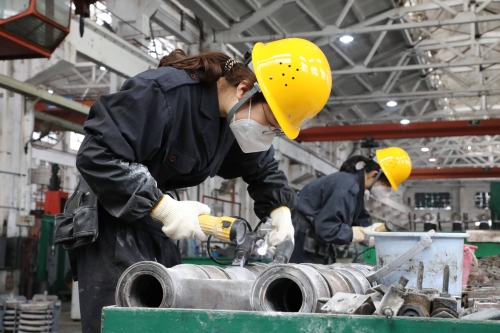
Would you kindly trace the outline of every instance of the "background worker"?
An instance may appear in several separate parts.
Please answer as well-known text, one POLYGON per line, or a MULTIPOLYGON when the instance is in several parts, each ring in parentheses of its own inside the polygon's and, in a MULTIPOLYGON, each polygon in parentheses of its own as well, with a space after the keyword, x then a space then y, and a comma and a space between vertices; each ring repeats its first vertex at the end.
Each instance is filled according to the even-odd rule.
POLYGON ((199 225, 198 215, 211 213, 209 207, 197 201, 177 201, 163 193, 174 189, 195 186, 216 175, 227 179, 241 176, 248 185, 248 192, 255 202, 254 210, 259 219, 269 215, 273 220, 268 245, 275 246, 294 235, 290 211, 296 207, 297 198, 275 160, 272 142, 276 135, 284 134, 293 140, 297 136, 302 123, 316 115, 326 103, 331 91, 330 67, 322 51, 309 41, 298 39, 285 39, 264 44, 256 43, 249 64, 237 63, 224 53, 207 51, 195 56, 188 56, 181 50, 176 50, 161 60, 159 68, 146 71, 126 81, 120 92, 100 97, 92 106, 84 128, 86 134, 77 156, 77 166, 84 180, 97 197, 99 233, 95 241, 71 250, 74 260, 72 270, 79 283, 83 333, 100 332, 102 306, 115 305, 115 287, 123 271, 136 262, 150 260, 170 267, 181 263, 180 251, 172 240, 191 238, 203 240, 205 236, 199 225), (319 72, 329 75, 312 75, 319 72))
POLYGON ((369 190, 374 197, 379 200, 389 197, 392 188, 397 191, 399 185, 407 179, 411 172, 411 161, 407 153, 402 148, 393 147, 375 151, 378 162, 367 157, 361 156, 354 156, 345 161, 342 165, 339 172, 317 179, 305 186, 300 192, 298 208, 294 218, 295 236, 295 247, 290 262, 297 263, 311 263, 326 264, 335 262, 335 253, 333 245, 341 245, 353 242, 368 245, 369 239, 365 232, 373 231, 369 214, 365 208, 364 201, 365 190, 369 190))

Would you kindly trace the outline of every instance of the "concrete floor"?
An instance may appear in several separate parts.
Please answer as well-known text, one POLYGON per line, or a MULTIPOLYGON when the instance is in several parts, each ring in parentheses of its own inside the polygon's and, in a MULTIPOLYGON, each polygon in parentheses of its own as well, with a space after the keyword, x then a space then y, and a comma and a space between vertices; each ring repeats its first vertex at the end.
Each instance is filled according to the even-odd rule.
POLYGON ((66 301, 62 303, 62 306, 60 320, 60 326, 59 333, 82 333, 80 321, 75 321, 71 319, 71 303, 70 301, 66 301))

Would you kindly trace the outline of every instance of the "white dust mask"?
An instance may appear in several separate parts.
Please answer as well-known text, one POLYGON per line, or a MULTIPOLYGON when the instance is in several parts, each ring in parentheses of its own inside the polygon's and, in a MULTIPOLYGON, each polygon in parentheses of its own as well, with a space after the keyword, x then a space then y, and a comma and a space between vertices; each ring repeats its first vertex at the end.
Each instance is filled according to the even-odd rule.
POLYGON ((252 100, 250 99, 248 114, 248 118, 233 121, 229 126, 233 133, 240 147, 244 153, 249 153, 265 151, 269 150, 275 137, 275 134, 262 134, 269 131, 269 127, 265 126, 250 118, 252 100))

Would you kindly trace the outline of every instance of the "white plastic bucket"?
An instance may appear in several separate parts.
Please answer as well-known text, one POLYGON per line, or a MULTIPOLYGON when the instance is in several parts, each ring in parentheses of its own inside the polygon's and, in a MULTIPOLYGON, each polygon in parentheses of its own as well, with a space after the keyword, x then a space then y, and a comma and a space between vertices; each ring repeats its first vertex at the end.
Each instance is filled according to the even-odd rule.
MULTIPOLYGON (((409 280, 407 287, 416 287, 419 262, 423 262, 424 268, 423 288, 431 288, 436 289, 441 293, 443 285, 443 274, 445 265, 449 265, 450 272, 448 293, 460 297, 462 290, 463 248, 465 240, 469 235, 465 233, 436 233, 431 236, 432 240, 432 245, 422 251, 380 280, 380 283, 388 286, 392 284, 397 283, 401 276, 409 280)), ((426 235, 431 235, 429 233, 419 232, 375 232, 369 234, 375 237, 377 266, 380 268, 386 265, 411 248, 420 241, 420 237, 426 235)))

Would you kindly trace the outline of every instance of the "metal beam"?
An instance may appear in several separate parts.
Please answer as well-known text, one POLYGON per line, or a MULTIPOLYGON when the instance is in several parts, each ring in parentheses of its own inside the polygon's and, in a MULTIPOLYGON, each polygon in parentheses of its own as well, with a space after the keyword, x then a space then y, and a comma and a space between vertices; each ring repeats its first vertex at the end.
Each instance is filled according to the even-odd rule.
POLYGON ((213 8, 204 0, 183 0, 182 2, 183 6, 189 8, 194 14, 200 18, 210 27, 216 30, 224 30, 230 28, 230 24, 225 18, 221 16, 219 12, 213 8))
MULTIPOLYGON (((276 1, 271 1, 269 5, 263 7, 257 10, 250 16, 244 20, 231 26, 230 30, 232 34, 238 34, 248 29, 260 21, 269 16, 273 13, 279 9, 284 5, 291 2, 295 2, 295 0, 280 0, 276 1)), ((190 2, 195 0, 187 0, 190 2)))
POLYGON ((461 90, 445 90, 423 91, 396 93, 383 94, 385 93, 378 93, 358 95, 340 96, 330 97, 327 103, 329 105, 340 105, 365 103, 386 102, 390 100, 398 101, 405 100, 403 101, 419 99, 437 99, 446 97, 449 98, 458 98, 477 97, 483 95, 490 96, 494 96, 500 93, 500 87, 493 88, 485 86, 474 86, 470 88, 461 90))
POLYGON ((390 72, 402 70, 415 70, 430 69, 443 68, 462 67, 482 65, 493 64, 498 63, 498 59, 487 59, 475 57, 470 57, 463 60, 448 62, 425 64, 419 64, 400 66, 394 66, 374 67, 372 68, 360 65, 357 65, 349 69, 336 70, 332 70, 332 75, 340 75, 363 74, 385 72, 390 72))
POLYGON ((397 123, 336 126, 312 127, 301 131, 297 139, 300 141, 340 141, 363 140, 367 136, 371 136, 374 140, 416 138, 437 137, 445 137, 475 135, 495 135, 500 134, 500 119, 488 119, 490 120, 468 121, 450 121, 428 122, 417 122, 404 125, 397 123))
POLYGON ((110 31, 90 20, 85 19, 85 32, 82 38, 79 34, 79 23, 77 19, 72 19, 70 33, 65 41, 70 43, 82 56, 120 75, 128 78, 137 75, 137 74, 150 68, 156 68, 158 65, 158 61, 150 56, 145 52, 110 31))
POLYGON ((35 86, 25 83, 4 75, 0 73, 0 87, 28 97, 34 98, 38 98, 51 104, 62 108, 71 111, 83 114, 88 115, 90 107, 88 106, 63 97, 59 95, 53 94, 48 93, 45 89, 38 88, 35 86))
POLYGON ((161 6, 151 18, 151 21, 157 24, 171 34, 177 37, 181 41, 188 44, 193 44, 197 43, 199 38, 199 34, 194 26, 191 26, 188 20, 184 20, 184 30, 181 30, 181 23, 180 14, 175 12, 164 3, 162 2, 161 6))
POLYGON ((435 179, 448 179, 471 178, 500 178, 500 168, 497 167, 493 168, 463 167, 457 168, 421 168, 413 169, 409 177, 410 180, 435 179))
POLYGON ((46 113, 38 111, 34 111, 35 120, 36 119, 55 124, 67 130, 82 134, 84 134, 83 127, 82 125, 69 121, 63 119, 55 116, 50 115, 46 113))
MULTIPOLYGON (((222 32, 216 35, 217 42, 227 43, 238 43, 266 41, 293 37, 311 39, 319 37, 332 37, 346 35, 362 34, 386 31, 399 31, 399 30, 441 26, 466 24, 496 21, 500 20, 500 15, 492 15, 478 16, 472 13, 467 13, 471 15, 457 15, 454 19, 439 20, 416 22, 393 24, 389 26, 385 25, 379 25, 356 27, 349 27, 341 29, 332 24, 319 31, 289 33, 244 37, 232 34, 230 30, 222 32)), ((392 18, 397 19, 401 16, 395 14, 392 18)))
POLYGON ((27 84, 37 85, 47 81, 48 80, 69 70, 73 68, 74 64, 65 60, 60 60, 52 66, 40 72, 33 77, 25 81, 27 84))

